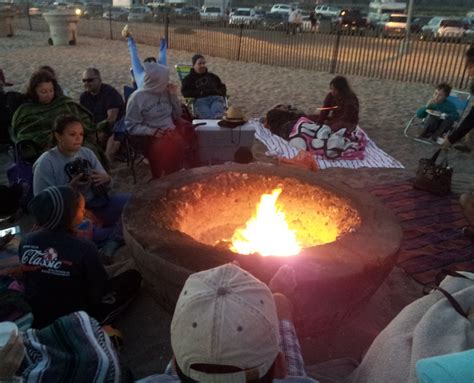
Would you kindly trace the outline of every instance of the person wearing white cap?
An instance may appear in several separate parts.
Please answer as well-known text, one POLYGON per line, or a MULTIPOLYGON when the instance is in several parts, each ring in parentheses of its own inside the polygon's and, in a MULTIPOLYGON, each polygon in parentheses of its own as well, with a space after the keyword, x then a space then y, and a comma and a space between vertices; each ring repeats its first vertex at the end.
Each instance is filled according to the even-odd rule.
POLYGON ((139 382, 193 382, 216 383, 265 382, 316 382, 306 376, 299 344, 291 320, 291 306, 287 298, 281 294, 275 294, 263 283, 234 264, 227 264, 222 266, 193 274, 187 280, 182 290, 176 306, 171 325, 171 343, 174 355, 173 367, 168 369, 168 374, 150 376, 139 382))

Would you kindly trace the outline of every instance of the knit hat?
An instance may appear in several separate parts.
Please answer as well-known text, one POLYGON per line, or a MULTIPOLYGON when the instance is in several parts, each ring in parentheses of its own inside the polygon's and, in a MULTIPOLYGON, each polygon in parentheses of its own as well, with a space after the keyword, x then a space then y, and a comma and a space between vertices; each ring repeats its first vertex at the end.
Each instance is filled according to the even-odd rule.
POLYGON ((245 271, 232 264, 227 264, 222 266, 193 274, 187 279, 178 300, 171 325, 171 342, 176 361, 180 369, 187 377, 203 383, 232 383, 245 382, 263 377, 272 366, 279 352, 279 328, 275 305, 271 291, 266 285, 245 271), (196 364, 233 366, 243 370, 233 373, 207 373, 197 369, 196 364))
POLYGON ((78 205, 77 201, 80 195, 76 190, 69 186, 53 186, 45 189, 35 196, 29 204, 28 207, 30 211, 33 215, 37 224, 46 229, 52 230, 64 228, 68 228, 75 216, 78 205))
POLYGON ((205 57, 200 54, 195 54, 192 58, 192 65, 194 66, 198 59, 202 58, 203 60, 204 58, 205 57))

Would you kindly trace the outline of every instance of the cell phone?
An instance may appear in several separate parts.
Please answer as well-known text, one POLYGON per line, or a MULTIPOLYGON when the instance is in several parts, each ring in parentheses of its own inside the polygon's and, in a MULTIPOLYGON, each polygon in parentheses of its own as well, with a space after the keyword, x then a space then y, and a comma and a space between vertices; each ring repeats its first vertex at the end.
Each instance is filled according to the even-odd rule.
POLYGON ((20 226, 12 226, 14 227, 5 228, 7 229, 0 230, 0 237, 2 237, 8 234, 12 234, 13 235, 21 233, 20 226))

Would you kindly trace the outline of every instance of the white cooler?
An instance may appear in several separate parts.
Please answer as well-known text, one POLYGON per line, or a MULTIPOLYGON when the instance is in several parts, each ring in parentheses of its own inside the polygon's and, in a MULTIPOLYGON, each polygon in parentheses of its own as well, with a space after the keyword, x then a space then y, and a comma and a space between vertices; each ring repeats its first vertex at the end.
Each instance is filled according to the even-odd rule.
POLYGON ((234 160, 234 154, 239 147, 247 147, 251 149, 254 140, 255 130, 253 126, 249 123, 233 128, 223 128, 218 125, 219 120, 193 120, 193 124, 206 123, 195 128, 197 135, 200 161, 202 165, 216 164, 234 160))

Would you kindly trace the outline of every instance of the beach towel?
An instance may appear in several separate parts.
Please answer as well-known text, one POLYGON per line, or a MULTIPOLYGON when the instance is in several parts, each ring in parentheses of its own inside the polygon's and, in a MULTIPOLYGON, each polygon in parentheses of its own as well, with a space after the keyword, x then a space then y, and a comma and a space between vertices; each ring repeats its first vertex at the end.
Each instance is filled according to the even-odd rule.
POLYGON ((22 371, 23 382, 28 383, 52 382, 59 383, 97 383, 120 382, 121 378, 120 365, 115 351, 108 337, 101 328, 95 319, 91 318, 84 312, 80 311, 58 319, 52 324, 40 330, 29 329, 23 336, 26 352, 26 366, 22 371))
POLYGON ((306 117, 300 117, 293 126, 290 133, 288 142, 292 146, 302 150, 307 151, 319 157, 324 157, 330 159, 335 159, 337 158, 351 160, 359 159, 360 160, 364 159, 365 149, 367 142, 367 135, 360 129, 346 135, 346 129, 340 129, 334 133, 328 125, 319 125, 306 117))
POLYGON ((474 272, 474 242, 470 239, 462 236, 462 228, 469 225, 460 205, 457 195, 438 196, 422 191, 414 189, 411 180, 378 186, 371 189, 372 193, 378 197, 382 202, 398 216, 403 233, 403 238, 398 258, 398 265, 417 281, 422 284, 434 283, 438 274, 444 269, 455 271, 461 270, 474 272))
MULTIPOLYGON (((364 168, 405 168, 402 164, 379 148, 366 134, 359 126, 353 134, 359 136, 363 135, 366 142, 365 147, 364 155, 363 159, 343 159, 345 158, 330 159, 316 155, 314 157, 320 169, 333 168, 349 168, 353 169, 364 168)), ((247 123, 252 124, 255 130, 255 137, 265 145, 268 150, 265 154, 281 158, 282 157, 290 159, 296 156, 301 149, 291 146, 287 141, 280 137, 271 133, 258 119, 253 119, 247 123)))

